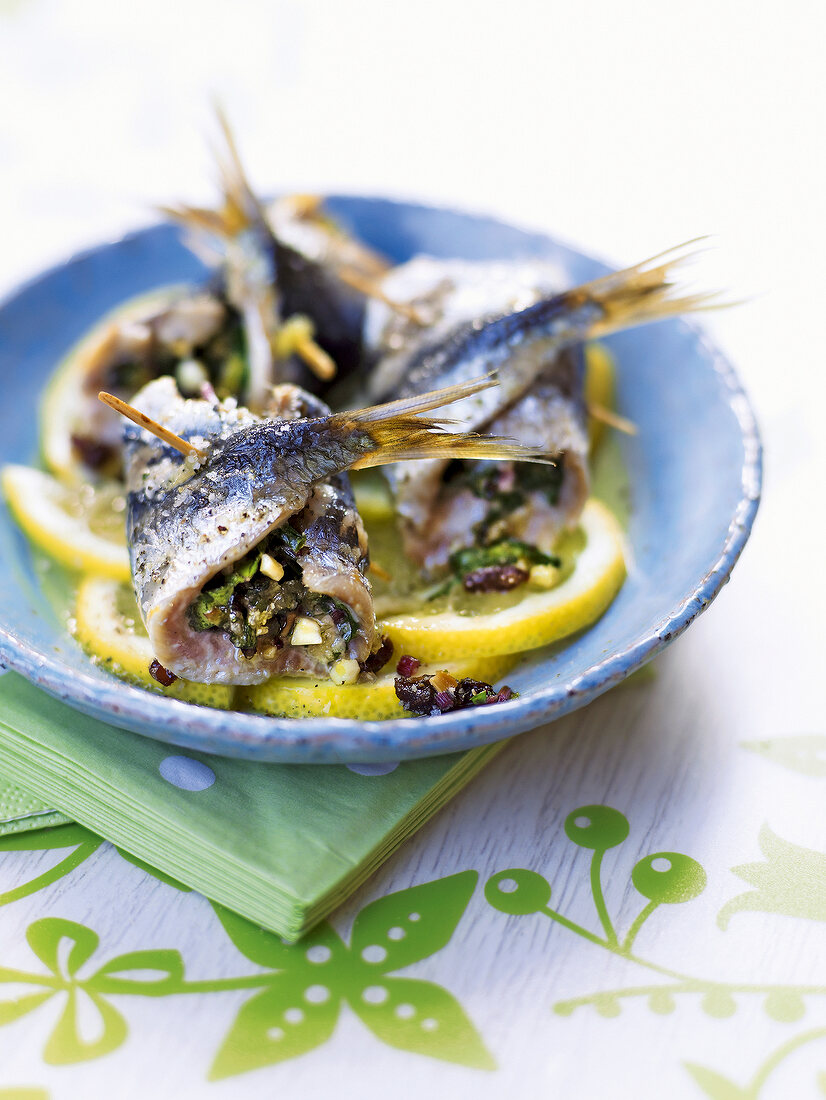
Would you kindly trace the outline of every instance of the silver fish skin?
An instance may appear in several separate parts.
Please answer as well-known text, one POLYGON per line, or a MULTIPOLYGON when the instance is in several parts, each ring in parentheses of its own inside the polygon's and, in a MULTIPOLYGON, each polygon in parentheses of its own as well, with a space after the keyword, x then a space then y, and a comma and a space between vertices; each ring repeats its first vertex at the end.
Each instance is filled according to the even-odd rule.
POLYGON ((344 470, 353 462, 353 451, 325 437, 319 425, 328 409, 294 387, 281 387, 280 420, 268 422, 241 408, 181 398, 171 377, 152 382, 136 397, 136 407, 198 445, 212 447, 208 462, 202 468, 130 424, 124 431, 127 492, 127 534, 138 603, 158 660, 176 675, 201 682, 255 684, 281 671, 326 676, 327 668, 315 658, 311 647, 284 646, 271 653, 259 652, 247 658, 219 630, 192 630, 187 611, 209 578, 241 559, 274 529, 290 519, 314 550, 308 555, 302 578, 307 591, 334 596, 349 606, 359 626, 345 656, 364 661, 376 646, 376 624, 367 572, 367 541, 344 470), (316 418, 282 418, 311 409, 316 418))
POLYGON ((381 289, 391 299, 413 308, 425 325, 419 324, 407 314, 390 308, 381 300, 371 299, 367 304, 364 333, 365 354, 375 365, 367 378, 367 396, 372 401, 386 400, 398 391, 414 359, 427 347, 433 347, 445 340, 456 327, 482 317, 500 316, 524 309, 541 298, 564 290, 569 284, 561 265, 551 260, 522 258, 511 260, 466 261, 419 255, 389 271, 381 281, 381 289))
MULTIPOLYGON (((477 393, 454 405, 452 413, 467 431, 512 430, 521 442, 562 454, 568 446, 582 453, 572 455, 568 466, 580 483, 562 494, 569 508, 553 513, 563 526, 574 525, 584 502, 581 473, 585 460, 581 372, 575 390, 560 385, 553 373, 565 370, 561 352, 608 333, 712 305, 714 295, 680 295, 672 281, 673 268, 687 258, 682 248, 668 253, 567 291, 546 296, 526 308, 499 317, 481 318, 456 326, 446 338, 431 346, 423 343, 410 358, 396 395, 402 399, 437 385, 457 385, 462 379, 495 370, 500 386, 477 393), (518 410, 504 422, 499 419, 532 392, 542 379, 532 408, 538 421, 518 410), (553 448, 549 448, 548 425, 561 431, 553 448), (554 400, 553 416, 547 401, 554 400)), ((454 541, 463 546, 473 541, 472 524, 462 515, 451 517, 442 511, 436 523, 435 510, 445 503, 442 484, 448 463, 435 461, 411 467, 394 467, 385 472, 395 498, 406 552, 420 564, 444 560, 444 537, 433 542, 436 527, 454 532, 454 541), (462 540, 457 530, 464 521, 466 533, 462 540)), ((548 524, 537 520, 536 527, 547 533, 548 524)))
POLYGON ((297 401, 291 387, 282 387, 277 419, 264 419, 234 404, 182 399, 171 377, 152 381, 135 399, 138 409, 206 453, 205 459, 186 457, 130 423, 124 428, 127 492, 127 530, 134 585, 141 613, 159 662, 177 675, 205 682, 253 684, 281 671, 326 675, 329 661, 319 661, 312 645, 276 645, 263 638, 245 656, 220 629, 196 629, 191 620, 192 605, 207 583, 221 571, 233 566, 288 520, 307 539, 297 556, 305 592, 332 597, 346 604, 359 626, 347 656, 362 662, 378 645, 370 587, 366 579, 367 545, 345 476, 346 470, 434 454, 456 457, 548 459, 546 455, 506 441, 445 432, 439 422, 417 415, 496 384, 490 379, 475 380, 461 387, 355 412, 284 419, 291 411, 320 410, 311 397, 297 401))

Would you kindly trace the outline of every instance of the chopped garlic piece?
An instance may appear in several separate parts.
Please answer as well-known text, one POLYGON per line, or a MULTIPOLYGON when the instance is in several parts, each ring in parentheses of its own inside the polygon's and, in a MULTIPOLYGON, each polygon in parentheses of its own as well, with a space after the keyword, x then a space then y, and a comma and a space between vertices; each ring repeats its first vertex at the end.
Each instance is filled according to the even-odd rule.
POLYGON ((437 692, 456 687, 457 682, 456 678, 443 669, 435 673, 431 678, 431 684, 437 692))
POLYGON ((176 369, 175 375, 178 386, 182 394, 186 396, 191 396, 199 393, 203 384, 209 380, 208 372, 201 362, 192 358, 181 360, 176 369))
POLYGON ((259 567, 260 572, 274 581, 279 581, 283 578, 284 570, 281 564, 268 554, 264 553, 262 555, 259 567))
POLYGON ((297 618, 291 637, 290 642, 292 646, 302 646, 318 644, 322 642, 322 637, 319 625, 314 619, 301 616, 297 618))
POLYGON ((561 570, 556 566, 548 564, 540 564, 532 567, 530 571, 529 582, 534 585, 546 589, 553 588, 559 581, 561 574, 561 570))
POLYGON ((352 684, 356 682, 360 673, 361 669, 358 661, 353 659, 340 659, 333 664, 330 670, 330 677, 334 683, 339 685, 352 684))

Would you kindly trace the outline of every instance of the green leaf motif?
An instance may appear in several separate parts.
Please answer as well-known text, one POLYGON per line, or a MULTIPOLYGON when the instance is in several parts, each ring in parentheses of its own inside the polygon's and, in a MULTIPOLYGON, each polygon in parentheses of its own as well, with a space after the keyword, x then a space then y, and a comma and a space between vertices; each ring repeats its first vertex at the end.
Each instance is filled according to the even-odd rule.
POLYGON ((8 835, 0 838, 0 851, 27 851, 57 849, 75 846, 79 844, 93 842, 102 843, 102 839, 79 824, 66 824, 53 827, 8 835))
POLYGON ((774 834, 765 824, 760 831, 759 844, 766 861, 741 865, 733 868, 734 873, 755 888, 734 898, 725 905, 718 915, 717 922, 722 929, 726 929, 733 914, 745 911, 772 913, 826 922, 826 855, 788 842, 774 834))
POLYGON ((67 1065, 100 1057, 116 1049, 126 1038, 128 1031, 126 1022, 120 1013, 98 995, 73 986, 69 991, 65 1007, 46 1045, 44 1052, 44 1061, 51 1065, 67 1065), (79 998, 87 998, 94 1012, 82 1014, 86 1020, 96 1018, 91 1037, 85 1037, 81 1031, 78 1006, 79 998))
POLYGON ((816 778, 826 777, 826 735, 815 734, 791 736, 742 743, 742 747, 758 754, 770 761, 795 772, 816 778))
POLYGON ((107 995, 118 994, 136 994, 146 996, 165 996, 183 991, 184 980, 184 963, 179 951, 170 949, 151 949, 127 953, 113 958, 103 965, 83 986, 89 991, 107 995))
POLYGON ((66 963, 66 971, 69 977, 73 977, 81 966, 93 955, 99 944, 99 938, 95 932, 83 925, 59 918, 45 918, 29 925, 26 935, 31 949, 54 975, 62 977, 59 965, 59 955, 61 940, 68 939, 71 943, 66 963))
POLYGON ((700 1087, 711 1100, 752 1100, 753 1094, 751 1090, 744 1090, 723 1076, 703 1066, 692 1063, 684 1063, 686 1068, 700 1087))
POLYGON ((37 892, 68 874, 93 854, 103 843, 102 839, 81 826, 74 824, 69 824, 0 838, 0 851, 25 851, 50 850, 73 847, 73 851, 49 870, 26 883, 0 894, 0 907, 37 892))
POLYGON ((214 1081, 296 1057, 326 1042, 333 1033, 340 1009, 340 998, 333 995, 329 988, 320 984, 307 985, 299 973, 285 973, 278 976, 267 990, 254 996, 243 1004, 210 1069, 207 1079, 214 1081))
POLYGON ((298 1056, 326 1041, 332 1035, 343 998, 380 1040, 398 1048, 465 1065, 488 1069, 495 1065, 478 1034, 453 995, 431 983, 385 976, 437 952, 448 943, 475 889, 478 872, 468 871, 393 893, 368 904, 355 918, 349 947, 328 924, 322 924, 298 944, 285 945, 276 936, 214 904, 215 912, 236 947, 253 963, 279 971, 270 977, 261 975, 268 988, 249 999, 240 1010, 209 1072, 212 1081, 298 1056))
POLYGON ((21 997, 0 1002, 0 1026, 12 1022, 38 1007, 54 994, 53 989, 46 992, 25 995, 21 997))
POLYGON ((379 978, 374 986, 365 987, 359 1000, 350 999, 351 1007, 376 1036, 390 1046, 469 1067, 491 1070, 496 1068, 495 1062, 457 1000, 446 990, 435 984, 417 979, 379 978))
POLYGON ((352 930, 351 950, 380 973, 398 970, 435 953, 447 944, 468 904, 478 878, 478 872, 469 870, 387 895, 367 905, 356 917, 352 930))

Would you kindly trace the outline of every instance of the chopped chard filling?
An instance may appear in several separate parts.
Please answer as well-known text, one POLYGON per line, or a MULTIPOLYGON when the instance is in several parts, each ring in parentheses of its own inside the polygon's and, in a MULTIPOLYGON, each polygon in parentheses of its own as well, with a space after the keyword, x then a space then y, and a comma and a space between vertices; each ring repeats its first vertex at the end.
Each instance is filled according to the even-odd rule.
POLYGON ((491 684, 466 677, 458 680, 444 670, 434 674, 417 676, 401 674, 395 678, 395 693, 404 709, 414 714, 431 715, 482 705, 505 702, 518 697, 518 693, 505 685, 498 691, 491 684))
POLYGON ((477 546, 460 549, 452 554, 449 560, 450 576, 429 596, 430 600, 446 594, 460 583, 467 592, 507 591, 530 580, 536 567, 560 568, 561 559, 555 555, 544 553, 534 546, 512 538, 507 538, 487 546, 477 546))
POLYGON ((529 463, 502 463, 482 462, 460 470, 455 476, 457 483, 464 485, 478 498, 488 502, 488 510, 483 520, 473 528, 478 543, 491 542, 491 537, 495 537, 497 525, 501 525, 513 512, 529 503, 529 497, 536 492, 545 497, 550 505, 555 506, 558 502, 565 471, 564 454, 552 465, 536 465, 529 463))
POLYGON ((301 568, 296 556, 306 541, 304 535, 286 524, 272 533, 232 567, 230 574, 220 573, 207 584, 189 608, 189 623, 195 631, 215 629, 224 632, 235 647, 247 658, 259 654, 267 657, 285 646, 312 646, 314 655, 326 662, 347 658, 349 643, 358 629, 358 624, 348 606, 332 597, 308 591, 303 585, 301 568))

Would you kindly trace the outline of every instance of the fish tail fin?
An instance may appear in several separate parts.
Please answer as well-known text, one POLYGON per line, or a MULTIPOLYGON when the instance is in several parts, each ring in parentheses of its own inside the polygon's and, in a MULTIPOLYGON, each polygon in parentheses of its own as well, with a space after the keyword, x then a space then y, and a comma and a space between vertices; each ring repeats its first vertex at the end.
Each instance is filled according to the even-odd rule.
POLYGON ((455 422, 448 419, 427 417, 419 415, 473 395, 499 383, 494 374, 465 383, 353 412, 337 414, 330 418, 330 428, 356 440, 362 452, 349 468, 363 469, 411 459, 476 459, 530 461, 551 464, 560 456, 503 437, 483 436, 473 433, 458 433, 445 430, 445 426, 455 422))
POLYGON ((214 151, 215 159, 218 167, 225 206, 224 217, 235 231, 253 224, 259 224, 266 221, 265 214, 261 203, 250 184, 240 156, 233 132, 222 106, 216 102, 214 107, 224 147, 214 151))
POLYGON ((158 210, 197 236, 204 234, 226 240, 253 224, 259 224, 266 221, 262 205, 252 189, 243 166, 231 128, 222 107, 216 103, 214 108, 221 137, 220 145, 212 147, 212 154, 218 169, 220 190, 223 196, 223 205, 221 209, 215 210, 181 204, 159 206, 158 210))
POLYGON ((599 316, 588 325, 588 338, 600 337, 619 330, 689 312, 728 307, 731 303, 722 301, 718 292, 688 294, 675 283, 674 275, 678 268, 697 255, 696 245, 706 238, 697 238, 663 252, 631 267, 606 275, 565 293, 562 297, 574 308, 591 305, 598 306, 599 316))

